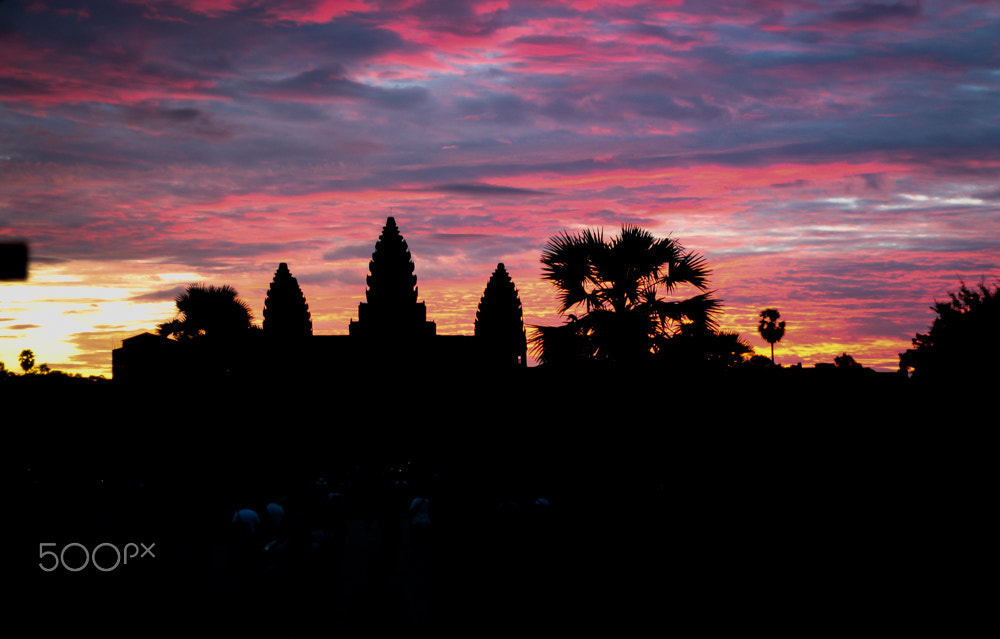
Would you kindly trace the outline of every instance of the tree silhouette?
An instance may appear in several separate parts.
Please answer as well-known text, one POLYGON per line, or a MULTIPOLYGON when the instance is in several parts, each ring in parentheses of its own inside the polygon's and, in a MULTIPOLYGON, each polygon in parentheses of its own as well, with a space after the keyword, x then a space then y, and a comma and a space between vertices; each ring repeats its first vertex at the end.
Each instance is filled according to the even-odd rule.
POLYGON ((262 330, 266 336, 293 338, 312 335, 312 323, 308 305, 296 279, 292 276, 286 262, 281 262, 270 285, 264 304, 262 330))
POLYGON ((28 349, 23 349, 19 355, 19 362, 20 366, 26 375, 35 365, 35 358, 32 350, 28 349))
POLYGON ((547 242, 542 254, 543 274, 558 290, 561 314, 579 308, 583 314, 569 316, 566 324, 555 327, 537 327, 531 346, 543 363, 571 359, 598 359, 620 364, 633 364, 648 360, 659 350, 664 340, 679 334, 682 328, 698 333, 715 330, 715 315, 721 310, 721 303, 709 291, 686 299, 668 300, 662 296, 675 293, 683 284, 706 292, 710 271, 703 256, 685 250, 672 238, 657 238, 647 231, 634 226, 624 226, 619 235, 606 240, 601 230, 586 230, 577 234, 562 233, 547 242))
POLYGON ((684 362, 689 370, 697 368, 703 371, 718 371, 735 367, 745 362, 746 356, 753 353, 753 348, 741 335, 734 331, 697 330, 693 324, 684 325, 678 334, 662 340, 658 350, 658 356, 676 362, 684 362))
POLYGON ((760 312, 760 321, 758 326, 758 330, 763 339, 771 345, 771 358, 772 364, 775 363, 774 354, 774 344, 782 339, 785 332, 785 321, 778 321, 780 316, 779 309, 769 308, 760 312))
MULTIPOLYGON (((912 371, 914 379, 953 380, 980 377, 986 380, 1000 359, 1000 335, 997 330, 1000 325, 1000 281, 991 289, 983 282, 971 289, 962 282, 958 292, 949 292, 949 301, 935 303, 931 309, 938 313, 927 334, 917 334, 912 340, 913 348, 900 354, 900 370, 912 371)), ((996 373, 992 372, 992 379, 996 379, 996 373)))
POLYGON ((834 363, 837 368, 844 369, 859 369, 863 367, 850 355, 844 352, 843 354, 834 358, 834 363))
POLYGON ((191 285, 176 298, 177 318, 159 325, 158 330, 159 335, 183 341, 206 337, 213 340, 225 340, 238 338, 246 335, 253 327, 252 321, 253 315, 249 306, 238 297, 238 292, 229 285, 215 286, 191 285))
POLYGON ((483 342, 490 353, 522 366, 526 366, 526 336, 523 321, 522 307, 517 290, 503 263, 499 263, 486 286, 477 311, 474 329, 474 335, 483 342))
POLYGON ((753 346, 738 333, 734 331, 720 331, 718 332, 711 332, 703 339, 703 343, 698 350, 700 356, 710 365, 722 368, 733 368, 743 363, 746 356, 753 353, 753 346))

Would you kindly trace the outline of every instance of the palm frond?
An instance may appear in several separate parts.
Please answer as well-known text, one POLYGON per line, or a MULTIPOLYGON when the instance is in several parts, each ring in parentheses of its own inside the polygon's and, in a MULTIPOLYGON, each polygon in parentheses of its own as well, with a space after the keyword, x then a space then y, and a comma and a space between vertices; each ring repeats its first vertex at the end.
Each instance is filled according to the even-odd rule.
POLYGON ((547 241, 543 251, 541 261, 543 265, 543 277, 551 282, 559 290, 560 312, 564 313, 579 304, 587 302, 588 294, 586 284, 593 280, 591 257, 594 238, 587 234, 571 235, 565 231, 547 241))
POLYGON ((570 364, 588 356, 588 350, 586 344, 586 336, 581 332, 581 328, 574 318, 565 324, 554 326, 531 326, 532 333, 528 340, 528 350, 540 363, 557 366, 570 364))
POLYGON ((170 321, 159 324, 157 328, 157 334, 163 337, 171 337, 178 339, 184 336, 184 323, 176 319, 170 321))
POLYGON ((686 284, 691 285, 701 290, 705 290, 708 285, 708 279, 712 271, 707 267, 707 260, 703 255, 687 252, 680 255, 679 259, 671 264, 669 270, 660 280, 665 287, 667 293, 671 293, 680 284, 686 284))
POLYGON ((542 362, 547 358, 579 357, 631 361, 648 358, 657 343, 678 332, 685 326, 701 334, 716 330, 721 303, 708 288, 709 269, 703 256, 687 251, 673 238, 657 238, 648 231, 633 225, 624 225, 617 236, 606 239, 601 229, 587 229, 577 233, 561 232, 546 243, 542 254, 543 276, 557 288, 561 314, 582 307, 586 312, 577 320, 573 319, 562 327, 538 327, 531 341, 533 351, 542 362), (689 285, 700 290, 701 294, 685 300, 665 301, 660 294, 673 292, 682 285, 689 285))
POLYGON ((722 311, 722 300, 715 298, 713 292, 709 292, 686 299, 677 301, 658 301, 655 305, 655 310, 662 324, 673 324, 675 331, 679 329, 681 324, 691 323, 697 329, 707 331, 715 331, 717 326, 717 315, 722 311))

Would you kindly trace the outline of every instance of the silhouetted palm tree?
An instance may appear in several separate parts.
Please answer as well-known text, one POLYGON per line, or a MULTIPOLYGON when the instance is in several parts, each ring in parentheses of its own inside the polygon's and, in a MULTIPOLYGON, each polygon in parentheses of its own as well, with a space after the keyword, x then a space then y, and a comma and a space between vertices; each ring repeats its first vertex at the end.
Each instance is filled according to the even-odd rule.
POLYGON ((32 350, 28 349, 21 350, 19 357, 19 363, 25 374, 35 367, 35 358, 32 350))
POLYGON ((249 306, 239 298, 236 290, 229 285, 215 286, 191 285, 176 298, 178 318, 159 325, 158 334, 180 340, 194 339, 203 336, 215 339, 226 339, 244 336, 253 328, 253 315, 249 306))
POLYGON ((658 350, 658 342, 677 334, 687 324, 696 332, 715 330, 715 316, 721 309, 721 302, 708 292, 679 300, 666 300, 661 294, 669 295, 686 285, 706 292, 710 271, 703 256, 685 250, 672 238, 657 238, 647 231, 634 226, 624 226, 619 235, 606 240, 601 230, 586 230, 576 234, 563 233, 549 240, 544 248, 542 258, 544 276, 558 288, 561 314, 577 308, 584 312, 570 316, 566 324, 556 327, 537 327, 531 346, 543 363, 564 359, 604 359, 619 363, 633 363, 645 360, 658 350))
POLYGON ((734 368, 744 363, 746 356, 753 353, 753 347, 736 331, 713 331, 699 330, 692 324, 687 324, 681 328, 678 334, 668 338, 658 340, 658 356, 670 361, 684 364, 685 370, 718 371, 734 368))
POLYGON ((771 358, 773 364, 774 362, 774 344, 782 339, 785 331, 785 321, 778 322, 780 315, 779 310, 772 308, 764 309, 760 314, 760 320, 758 330, 764 340, 768 342, 771 346, 771 358))
POLYGON ((699 346, 700 357, 708 364, 719 368, 733 368, 743 363, 746 356, 753 353, 753 346, 736 331, 721 331, 709 333, 701 338, 699 346))

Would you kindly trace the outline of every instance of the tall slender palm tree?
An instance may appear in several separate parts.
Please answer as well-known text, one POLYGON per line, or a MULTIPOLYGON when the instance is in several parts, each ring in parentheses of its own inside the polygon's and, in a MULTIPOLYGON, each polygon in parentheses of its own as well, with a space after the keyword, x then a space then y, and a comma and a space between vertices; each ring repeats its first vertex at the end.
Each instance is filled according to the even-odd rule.
POLYGON ((585 230, 576 234, 562 233, 550 239, 542 250, 543 276, 557 287, 561 314, 576 311, 563 326, 536 328, 531 347, 543 363, 569 359, 603 359, 618 363, 636 363, 650 358, 663 340, 679 333, 682 327, 689 324, 697 331, 714 331, 721 303, 708 289, 709 270, 704 256, 686 250, 673 238, 657 238, 643 228, 625 225, 618 236, 606 239, 602 230, 585 230), (673 295, 681 286, 690 286, 705 292, 685 299, 667 299, 663 295, 673 295))
POLYGON ((760 312, 760 320, 758 330, 764 340, 768 342, 771 346, 771 356, 772 364, 775 363, 774 354, 774 344, 782 339, 785 332, 785 321, 779 321, 780 315, 778 309, 768 308, 760 312))

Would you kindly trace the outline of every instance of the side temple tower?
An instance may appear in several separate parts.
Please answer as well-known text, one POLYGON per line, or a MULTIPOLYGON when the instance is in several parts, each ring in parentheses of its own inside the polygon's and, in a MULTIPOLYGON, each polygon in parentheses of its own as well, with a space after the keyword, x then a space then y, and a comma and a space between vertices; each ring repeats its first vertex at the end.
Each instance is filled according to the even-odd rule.
POLYGON ((503 263, 499 263, 486 286, 477 311, 474 332, 476 339, 481 343, 481 348, 491 362, 507 366, 514 365, 523 367, 527 365, 527 353, 526 334, 523 322, 522 308, 518 292, 503 263))
POLYGON ((312 335, 312 324, 308 304, 295 277, 293 277, 286 263, 281 262, 270 285, 264 305, 262 328, 265 336, 283 339, 305 338, 312 335))

